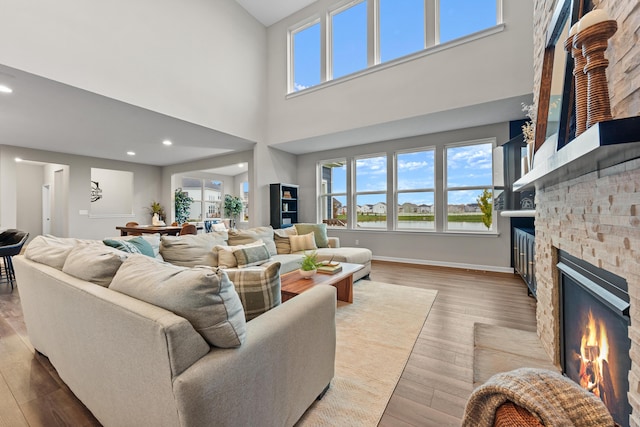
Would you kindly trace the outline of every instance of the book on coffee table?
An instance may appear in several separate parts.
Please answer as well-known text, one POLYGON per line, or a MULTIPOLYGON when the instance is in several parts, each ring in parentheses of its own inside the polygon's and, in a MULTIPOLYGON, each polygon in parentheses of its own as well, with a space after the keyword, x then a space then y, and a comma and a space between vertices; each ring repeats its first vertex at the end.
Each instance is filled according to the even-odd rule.
POLYGON ((339 263, 328 263, 317 267, 317 272, 321 273, 330 274, 334 274, 338 272, 342 271, 342 265, 339 263))

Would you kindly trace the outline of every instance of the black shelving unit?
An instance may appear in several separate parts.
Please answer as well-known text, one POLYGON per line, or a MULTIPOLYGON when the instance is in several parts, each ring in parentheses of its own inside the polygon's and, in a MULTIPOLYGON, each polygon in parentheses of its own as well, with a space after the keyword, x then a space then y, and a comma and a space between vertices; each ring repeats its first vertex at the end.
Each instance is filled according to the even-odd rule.
POLYGON ((288 227, 298 222, 298 194, 299 186, 291 184, 275 183, 270 185, 270 220, 271 226, 275 229, 288 227))

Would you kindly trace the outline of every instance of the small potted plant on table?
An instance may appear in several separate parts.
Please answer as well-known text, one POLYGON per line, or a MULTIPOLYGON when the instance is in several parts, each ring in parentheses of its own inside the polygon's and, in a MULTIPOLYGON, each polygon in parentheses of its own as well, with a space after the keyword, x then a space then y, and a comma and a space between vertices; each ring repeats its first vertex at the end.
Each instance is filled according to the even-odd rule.
POLYGON ((314 251, 310 253, 305 253, 300 263, 300 270, 299 268, 300 273, 303 278, 311 278, 317 271, 317 267, 321 265, 317 258, 317 253, 314 251))

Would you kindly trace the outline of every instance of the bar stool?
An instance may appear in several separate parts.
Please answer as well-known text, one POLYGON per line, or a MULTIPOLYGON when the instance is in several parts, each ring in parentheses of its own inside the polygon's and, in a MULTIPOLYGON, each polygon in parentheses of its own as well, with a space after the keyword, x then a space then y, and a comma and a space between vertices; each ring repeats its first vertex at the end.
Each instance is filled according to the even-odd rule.
MULTIPOLYGON (((18 230, 11 229, 0 233, 0 255, 3 259, 4 269, 7 281, 11 286, 13 291, 15 279, 16 281, 12 260, 12 256, 17 255, 20 253, 30 233, 18 230)), ((0 277, 2 272, 0 268, 0 277)))

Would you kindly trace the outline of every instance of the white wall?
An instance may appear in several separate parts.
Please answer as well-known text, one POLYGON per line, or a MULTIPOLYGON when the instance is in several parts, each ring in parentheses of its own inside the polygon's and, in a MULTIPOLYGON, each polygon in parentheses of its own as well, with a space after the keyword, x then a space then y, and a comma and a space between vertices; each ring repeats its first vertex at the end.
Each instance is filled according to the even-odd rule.
MULTIPOLYGON (((359 240, 359 246, 372 249, 374 258, 426 264, 509 272, 513 270, 510 266, 510 237, 509 218, 497 217, 497 228, 499 235, 424 233, 393 231, 374 231, 329 229, 329 235, 340 237, 342 246, 357 246, 355 240, 359 240)), ((509 139, 509 123, 484 126, 365 145, 298 156, 298 177, 297 182, 300 186, 300 222, 316 222, 316 171, 318 161, 375 153, 386 153, 413 148, 434 146, 437 150, 446 144, 485 138, 495 138, 499 144, 509 139)), ((442 186, 442 174, 436 177, 436 186, 442 186)))
MULTIPOLYGON (((149 223, 150 219, 147 208, 153 200, 159 200, 162 173, 160 167, 71 155, 4 145, 0 147, 0 168, 2 175, 0 183, 0 198, 3 202, 0 206, 0 228, 16 228, 22 207, 29 204, 25 201, 18 203, 17 166, 15 157, 37 162, 69 165, 67 177, 63 177, 63 181, 68 180, 68 193, 66 207, 67 219, 63 227, 65 235, 81 238, 99 239, 120 234, 114 227, 132 220, 141 223, 149 223), (88 214, 81 214, 82 211, 88 212, 90 207, 90 184, 92 167, 128 171, 134 172, 134 216, 118 218, 89 218, 88 214)), ((41 203, 41 195, 32 201, 34 207, 27 208, 31 210, 41 203)), ((41 188, 42 182, 37 186, 41 188)))
POLYGON ((42 234, 42 188, 44 181, 44 166, 37 164, 21 164, 16 165, 16 176, 17 198, 16 202, 17 208, 17 212, 20 212, 16 222, 16 228, 30 233, 30 240, 35 236, 42 234))
POLYGON ((449 49, 442 50, 392 67, 287 99, 287 29, 314 14, 324 14, 328 6, 334 4, 336 0, 319 0, 301 11, 268 28, 268 100, 267 141, 270 145, 405 119, 532 93, 532 3, 527 1, 503 1, 504 31, 449 49))
POLYGON ((123 0, 101 1, 65 0, 46 2, 35 0, 12 1, 0 0, 0 9, 5 18, 0 28, 0 63, 87 90, 254 141, 262 140, 266 89, 266 29, 233 0, 192 0, 184 1, 162 0, 123 0))

